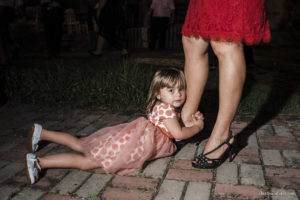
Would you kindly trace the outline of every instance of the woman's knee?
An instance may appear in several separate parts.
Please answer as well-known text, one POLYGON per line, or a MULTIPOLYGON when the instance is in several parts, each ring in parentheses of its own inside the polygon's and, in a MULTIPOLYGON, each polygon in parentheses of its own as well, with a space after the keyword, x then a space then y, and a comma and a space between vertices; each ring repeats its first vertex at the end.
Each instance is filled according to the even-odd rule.
POLYGON ((211 45, 213 49, 214 52, 219 59, 226 56, 231 56, 235 53, 239 52, 243 52, 243 44, 240 42, 234 42, 216 41, 211 41, 211 45))
POLYGON ((199 38, 184 36, 182 38, 182 43, 186 54, 187 53, 205 54, 207 54, 207 50, 209 43, 204 39, 200 37, 199 38))
POLYGON ((192 37, 184 36, 182 36, 182 42, 183 46, 190 46, 192 43, 192 37))

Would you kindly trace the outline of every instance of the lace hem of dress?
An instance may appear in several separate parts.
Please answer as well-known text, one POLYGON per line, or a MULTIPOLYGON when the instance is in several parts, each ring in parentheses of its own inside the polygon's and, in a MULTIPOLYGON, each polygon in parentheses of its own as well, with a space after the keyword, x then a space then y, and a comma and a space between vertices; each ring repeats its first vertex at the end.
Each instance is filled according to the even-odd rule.
POLYGON ((272 35, 263 33, 263 34, 250 35, 246 35, 242 36, 239 34, 229 33, 225 33, 219 34, 221 33, 207 32, 199 32, 192 30, 193 31, 186 30, 182 30, 182 35, 190 37, 194 37, 198 38, 203 37, 201 38, 208 39, 213 41, 217 41, 236 42, 243 42, 247 45, 259 44, 260 42, 267 43, 271 40, 271 36, 272 35))

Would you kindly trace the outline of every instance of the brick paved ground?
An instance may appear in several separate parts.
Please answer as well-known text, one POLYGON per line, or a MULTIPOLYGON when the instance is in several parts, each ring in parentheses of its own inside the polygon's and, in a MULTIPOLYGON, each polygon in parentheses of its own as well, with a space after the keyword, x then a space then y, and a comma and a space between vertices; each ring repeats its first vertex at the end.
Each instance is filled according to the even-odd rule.
MULTIPOLYGON (((34 122, 41 123, 47 129, 69 132, 80 137, 88 135, 99 128, 129 121, 136 118, 136 116, 103 111, 73 110, 55 110, 27 105, 18 105, 8 104, 0 109, 0 199, 25 200, 75 200, 84 199, 97 200, 101 199, 118 200, 217 200, 235 199, 298 200, 300 195, 300 116, 283 115, 267 116, 237 115, 232 125, 233 134, 238 134, 237 138, 240 144, 238 153, 233 162, 226 162, 216 170, 197 170, 191 166, 191 159, 203 150, 206 140, 202 135, 207 136, 216 116, 207 114, 206 119, 211 123, 206 124, 207 129, 198 137, 200 144, 196 145, 196 140, 193 140, 173 156, 156 160, 146 164, 142 171, 125 176, 120 176, 112 174, 107 175, 100 169, 85 171, 70 169, 48 169, 40 180, 34 185, 27 184, 24 169, 23 159, 26 152, 25 145, 28 127, 34 122)), ((288 51, 279 50, 275 57, 271 51, 257 50, 255 60, 261 64, 290 66, 295 68, 299 66, 298 52, 293 54, 288 51), (285 58, 279 57, 283 53, 285 58)), ((175 58, 166 60, 163 55, 154 55, 149 61, 149 56, 138 58, 137 62, 149 62, 159 64, 167 63, 176 66, 183 64, 183 54, 176 54, 167 53, 175 58)), ((42 143, 37 155, 43 155, 69 151, 65 148, 54 144, 42 143)), ((255 81, 268 82, 273 72, 262 71, 256 67, 249 69, 248 73, 254 77, 255 81)), ((278 85, 299 94, 298 82, 285 81, 286 76, 278 80, 278 85)))
MULTIPOLYGON (((206 140, 202 140, 198 146, 193 142, 189 143, 174 156, 156 160, 147 164, 142 171, 125 176, 120 176, 111 174, 107 175, 100 169, 88 171, 83 171, 72 169, 49 169, 41 179, 34 185, 27 184, 24 169, 25 140, 27 133, 27 129, 33 121, 41 123, 48 129, 70 132, 78 136, 87 135, 99 128, 132 120, 137 116, 128 116, 101 111, 73 110, 61 110, 41 109, 33 106, 15 105, 9 105, 1 108, 0 119, 1 123, 0 132, 1 141, 0 152, 0 199, 27 200, 43 199, 50 200, 104 199, 129 200, 197 200, 220 199, 288 199, 293 200, 299 199, 300 191, 300 116, 286 116, 280 115, 265 122, 257 121, 254 116, 247 115, 240 115, 236 117, 232 126, 234 133, 241 133, 240 142, 242 148, 232 163, 226 162, 220 167, 214 170, 198 170, 193 168, 190 161, 197 154, 202 151, 206 140)), ((37 155, 41 155, 69 151, 58 145, 44 143, 37 155)))

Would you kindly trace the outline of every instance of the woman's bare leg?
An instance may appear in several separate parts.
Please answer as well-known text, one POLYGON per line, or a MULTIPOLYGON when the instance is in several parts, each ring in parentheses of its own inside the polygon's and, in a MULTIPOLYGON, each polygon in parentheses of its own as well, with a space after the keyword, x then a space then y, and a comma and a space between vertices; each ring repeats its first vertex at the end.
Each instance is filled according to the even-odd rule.
MULTIPOLYGON (((242 93, 244 83, 246 75, 246 67, 242 43, 211 41, 211 44, 216 55, 217 55, 219 62, 219 107, 217 119, 210 137, 207 143, 205 148, 204 153, 208 152, 212 150, 227 139, 229 135, 230 126, 236 112, 242 93)), ((212 158, 219 158, 228 147, 225 144, 223 147, 216 151, 208 155, 207 157, 212 158)))
POLYGON ((186 76, 187 88, 186 95, 187 93, 187 99, 183 107, 181 114, 182 121, 184 122, 185 126, 192 126, 191 122, 192 120, 191 116, 197 111, 204 89, 207 80, 209 69, 208 58, 208 54, 207 50, 209 42, 202 38, 198 38, 183 36, 182 41, 184 49, 185 59, 185 67, 184 71, 186 76))
POLYGON ((61 132, 51 131, 43 129, 42 128, 42 133, 40 137, 41 140, 44 140, 52 142, 66 146, 75 151, 79 152, 83 152, 82 148, 77 137, 75 137, 70 134, 61 132))
POLYGON ((75 168, 79 169, 84 170, 92 169, 101 167, 101 164, 94 162, 86 157, 82 155, 69 153, 63 153, 61 154, 51 155, 43 157, 39 157, 38 160, 41 167, 42 168, 75 168))
POLYGON ((104 39, 101 35, 98 35, 97 41, 96 48, 93 52, 94 54, 98 55, 102 54, 102 52, 105 40, 104 39))

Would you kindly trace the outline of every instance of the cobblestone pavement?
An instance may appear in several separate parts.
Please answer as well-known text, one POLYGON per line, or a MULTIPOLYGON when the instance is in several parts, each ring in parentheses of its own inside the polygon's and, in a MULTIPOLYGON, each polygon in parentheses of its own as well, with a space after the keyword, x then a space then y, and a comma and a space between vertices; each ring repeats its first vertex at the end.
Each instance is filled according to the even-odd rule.
MULTIPOLYGON (((0 152, 1 159, 0 166, 0 199, 27 200, 43 199, 48 200, 106 199, 129 200, 198 200, 221 199, 254 199, 293 200, 299 199, 300 191, 300 116, 280 115, 276 117, 257 117, 249 115, 237 115, 231 128, 235 134, 240 133, 238 138, 241 149, 232 163, 227 161, 220 167, 213 170, 199 170, 191 167, 191 160, 195 155, 201 153, 207 139, 200 140, 199 146, 193 142, 189 143, 173 156, 156 160, 146 164, 142 171, 125 176, 120 176, 112 174, 106 174, 100 169, 85 171, 73 169, 48 169, 40 180, 32 186, 26 182, 23 159, 26 152, 25 146, 28 127, 34 122, 41 123, 47 129, 69 132, 81 137, 89 134, 100 128, 129 121, 137 117, 102 111, 72 110, 54 110, 25 105, 17 105, 9 104, 1 108, 0 119, 1 123, 0 132, 1 141, 0 152)), ((37 155, 43 155, 69 151, 60 145, 42 143, 37 155)), ((213 119, 213 115, 207 115, 208 119, 213 119)))

